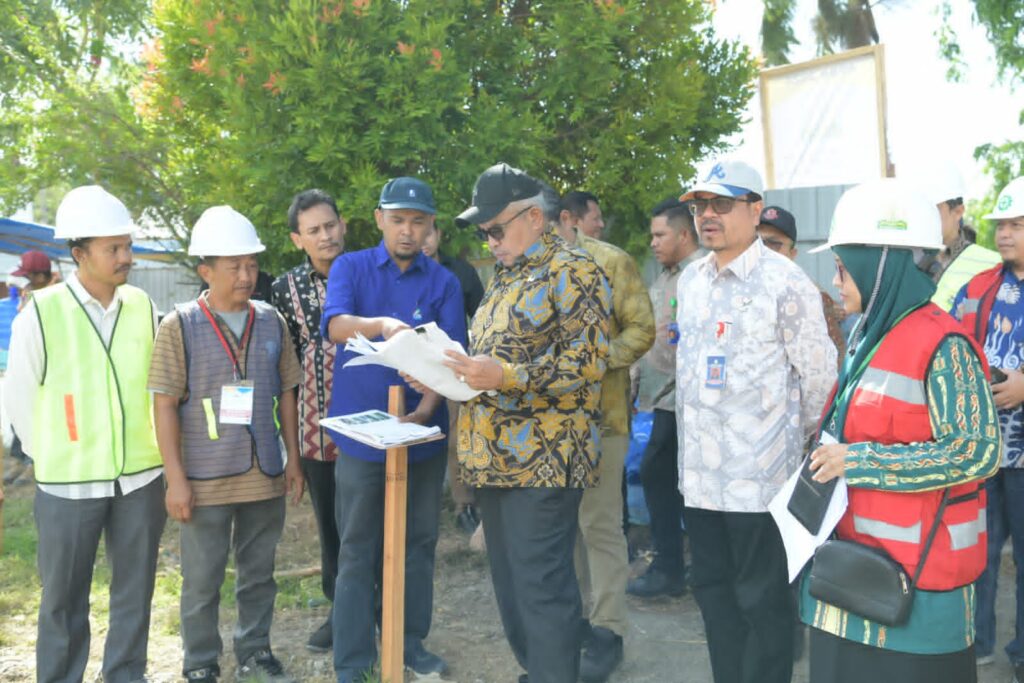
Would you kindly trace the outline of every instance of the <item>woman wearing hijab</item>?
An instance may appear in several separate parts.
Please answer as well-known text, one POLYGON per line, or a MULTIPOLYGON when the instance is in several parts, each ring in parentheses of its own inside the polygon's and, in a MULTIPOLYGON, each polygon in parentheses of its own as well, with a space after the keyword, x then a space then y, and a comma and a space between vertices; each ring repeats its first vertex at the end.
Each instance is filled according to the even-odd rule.
POLYGON ((940 222, 935 207, 898 180, 887 179, 858 186, 845 193, 836 207, 828 244, 836 257, 835 281, 847 314, 864 313, 851 335, 835 391, 822 416, 821 431, 836 439, 822 438, 811 456, 810 468, 819 483, 845 476, 850 503, 834 534, 840 539, 881 550, 915 580, 909 618, 889 627, 812 596, 811 580, 805 575, 801 592, 801 619, 810 626, 810 679, 812 683, 889 682, 969 683, 976 680, 973 613, 974 581, 984 568, 986 547, 983 479, 992 475, 1001 461, 999 428, 981 351, 953 318, 930 302, 935 287, 922 269, 942 245, 940 222), (935 523, 933 542, 926 542, 935 523))

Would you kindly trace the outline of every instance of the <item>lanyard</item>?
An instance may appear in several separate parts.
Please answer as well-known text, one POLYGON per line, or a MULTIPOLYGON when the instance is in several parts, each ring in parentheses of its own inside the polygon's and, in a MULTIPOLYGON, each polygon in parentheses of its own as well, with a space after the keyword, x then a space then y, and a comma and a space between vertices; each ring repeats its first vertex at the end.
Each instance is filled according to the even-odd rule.
MULTIPOLYGON (((211 325, 221 344, 228 356, 232 364, 234 378, 236 381, 244 377, 240 367, 239 361, 215 320, 211 312, 203 298, 199 298, 198 304, 211 325)), ((254 312, 254 307, 249 302, 247 320, 245 330, 239 345, 240 350, 247 349, 247 345, 250 337, 255 317, 254 312)))

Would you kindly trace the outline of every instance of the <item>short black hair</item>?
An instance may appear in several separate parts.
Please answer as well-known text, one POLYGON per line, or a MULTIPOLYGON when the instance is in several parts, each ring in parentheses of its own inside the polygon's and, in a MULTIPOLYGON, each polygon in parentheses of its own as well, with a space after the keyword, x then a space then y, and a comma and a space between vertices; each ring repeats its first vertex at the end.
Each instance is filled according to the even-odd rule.
POLYGON ((656 204, 651 211, 651 217, 653 218, 659 216, 672 209, 686 206, 684 202, 680 201, 677 195, 674 195, 663 200, 656 204))
POLYGON ((67 239, 66 244, 68 248, 70 256, 76 265, 79 264, 72 251, 76 248, 86 249, 88 245, 94 238, 90 237, 86 237, 82 238, 67 239))
POLYGON ((598 198, 593 194, 589 192, 579 190, 575 190, 568 193, 561 199, 560 206, 561 210, 568 211, 576 218, 582 218, 589 211, 589 202, 593 202, 598 205, 600 205, 598 198))
POLYGON ((199 260, 197 265, 205 265, 212 268, 216 262, 219 257, 215 256, 202 256, 199 260))
POLYGON ((949 199, 944 202, 951 211, 955 209, 959 206, 963 205, 963 197, 958 197, 956 198, 949 199))
POLYGON ((309 209, 322 204, 330 206, 333 210, 336 216, 340 216, 336 203, 332 196, 324 191, 319 189, 310 189, 298 193, 293 199, 288 211, 288 224, 291 232, 298 233, 298 220, 299 214, 309 209))

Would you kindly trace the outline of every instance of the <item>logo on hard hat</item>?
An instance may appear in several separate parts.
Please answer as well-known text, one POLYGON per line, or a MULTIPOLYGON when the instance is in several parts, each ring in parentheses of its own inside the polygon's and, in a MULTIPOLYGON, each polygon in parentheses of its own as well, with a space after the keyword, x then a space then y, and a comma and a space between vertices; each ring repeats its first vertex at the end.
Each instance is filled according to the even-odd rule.
POLYGON ((878 221, 877 228, 881 230, 907 230, 908 226, 906 221, 898 219, 883 219, 878 221))
POLYGON ((1011 206, 1013 202, 1012 198, 1008 193, 1000 198, 997 205, 997 209, 1002 210, 1006 210, 1011 206))
POLYGON ((721 163, 716 163, 709 172, 705 179, 705 183, 713 179, 711 178, 726 179, 726 174, 721 163))

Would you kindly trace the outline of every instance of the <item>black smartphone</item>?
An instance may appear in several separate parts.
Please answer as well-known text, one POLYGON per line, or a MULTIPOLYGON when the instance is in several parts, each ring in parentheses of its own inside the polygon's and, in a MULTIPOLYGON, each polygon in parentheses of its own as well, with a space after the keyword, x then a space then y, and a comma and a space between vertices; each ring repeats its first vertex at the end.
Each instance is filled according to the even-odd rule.
POLYGON ((990 365, 991 384, 997 384, 1005 382, 1007 379, 1007 374, 1000 369, 990 365))

